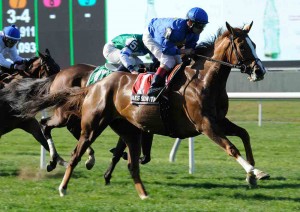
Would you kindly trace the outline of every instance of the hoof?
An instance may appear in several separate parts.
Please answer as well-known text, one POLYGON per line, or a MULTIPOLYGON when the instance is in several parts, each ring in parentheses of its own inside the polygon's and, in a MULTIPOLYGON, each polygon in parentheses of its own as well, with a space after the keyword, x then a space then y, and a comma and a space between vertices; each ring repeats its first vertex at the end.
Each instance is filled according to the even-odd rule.
POLYGON ((64 166, 66 169, 68 167, 68 163, 63 159, 59 156, 58 155, 57 161, 60 166, 64 166))
POLYGON ((139 196, 141 199, 142 200, 148 199, 149 197, 150 196, 143 195, 139 195, 139 196))
POLYGON ((254 172, 249 172, 251 173, 247 173, 246 181, 247 181, 251 189, 252 188, 253 188, 257 186, 257 182, 256 177, 253 173, 254 172))
POLYGON ((64 197, 67 193, 66 194, 66 189, 64 189, 60 186, 58 190, 59 190, 59 193, 61 197, 64 197))
POLYGON ((57 162, 50 161, 50 162, 47 166, 47 172, 51 172, 52 171, 56 168, 57 162))
POLYGON ((105 183, 105 185, 110 185, 110 182, 111 176, 108 176, 104 175, 105 183))
POLYGON ((89 159, 85 162, 85 165, 87 170, 90 170, 94 167, 95 163, 95 158, 90 156, 89 155, 89 159))
POLYGON ((270 175, 262 171, 260 171, 260 172, 256 174, 256 179, 259 180, 266 180, 270 178, 270 175))
POLYGON ((143 165, 149 163, 151 161, 151 157, 146 156, 142 156, 144 157, 141 157, 139 161, 141 165, 142 164, 143 165))

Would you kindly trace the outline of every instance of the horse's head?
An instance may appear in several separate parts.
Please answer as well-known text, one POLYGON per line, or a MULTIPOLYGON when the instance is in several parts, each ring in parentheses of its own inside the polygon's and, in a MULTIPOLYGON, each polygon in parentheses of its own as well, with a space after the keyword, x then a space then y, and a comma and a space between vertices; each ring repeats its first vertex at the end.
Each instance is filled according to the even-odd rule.
POLYGON ((59 66, 54 60, 50 54, 50 52, 47 48, 44 55, 42 53, 38 51, 39 57, 34 57, 27 61, 25 65, 26 65, 26 68, 23 74, 24 74, 28 77, 35 78, 39 78, 48 77, 52 75, 56 74, 60 71, 60 67, 59 66))
POLYGON ((261 61, 257 56, 256 51, 256 46, 254 42, 250 38, 248 34, 252 26, 253 22, 249 25, 244 26, 243 29, 235 28, 231 27, 226 21, 226 26, 228 30, 227 37, 230 41, 230 45, 226 52, 227 59, 229 63, 236 65, 236 67, 240 69, 242 73, 246 73, 250 76, 249 79, 251 81, 258 81, 263 79, 266 72, 266 70, 261 61))

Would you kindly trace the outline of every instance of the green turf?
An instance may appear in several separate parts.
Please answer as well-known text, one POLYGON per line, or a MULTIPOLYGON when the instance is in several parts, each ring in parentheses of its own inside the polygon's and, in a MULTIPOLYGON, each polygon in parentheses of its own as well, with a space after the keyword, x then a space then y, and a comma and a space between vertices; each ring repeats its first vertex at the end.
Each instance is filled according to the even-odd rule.
MULTIPOLYGON (((177 153, 175 164, 168 161, 170 151, 175 139, 155 135, 153 144, 152 159, 150 163, 141 167, 141 175, 150 198, 143 201, 139 199, 127 170, 126 161, 120 161, 113 175, 111 186, 105 186, 103 176, 112 155, 108 150, 116 144, 117 138, 109 128, 95 142, 93 146, 96 152, 96 166, 90 171, 86 170, 84 166, 85 156, 76 168, 68 187, 68 195, 62 198, 59 195, 57 189, 60 183, 65 169, 59 166, 55 171, 48 173, 44 170, 39 170, 40 147, 36 141, 29 135, 20 130, 16 130, 2 137, 0 141, 0 211, 139 211, 167 211, 266 211, 300 211, 300 103, 296 101, 287 102, 283 101, 269 101, 263 102, 263 120, 262 127, 257 127, 257 101, 232 101, 230 105, 229 118, 239 125, 247 129, 250 135, 257 168, 261 169, 271 175, 270 180, 258 182, 258 188, 250 189, 245 181, 245 172, 237 162, 204 136, 195 137, 195 174, 188 174, 188 144, 187 139, 183 141, 177 153)), ((60 153, 65 159, 69 159, 72 151, 75 146, 75 139, 64 129, 56 129, 53 133, 57 148, 60 153)), ((244 156, 244 150, 239 139, 233 137, 229 137, 232 141, 244 156)))

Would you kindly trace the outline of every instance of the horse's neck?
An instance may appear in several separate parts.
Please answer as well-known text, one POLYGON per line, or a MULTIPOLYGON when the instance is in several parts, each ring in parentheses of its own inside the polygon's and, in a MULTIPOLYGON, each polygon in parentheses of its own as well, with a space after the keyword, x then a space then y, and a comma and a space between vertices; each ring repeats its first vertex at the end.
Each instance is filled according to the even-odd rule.
MULTIPOLYGON (((206 61, 207 65, 205 65, 206 69, 207 70, 205 75, 206 81, 207 86, 213 87, 218 87, 218 90, 223 89, 227 88, 226 87, 227 80, 231 70, 231 67, 222 64, 217 62, 212 62, 206 61)), ((222 39, 222 41, 217 43, 215 46, 214 52, 212 58, 212 59, 228 63, 228 48, 230 48, 230 44, 229 40, 225 39, 222 39)))

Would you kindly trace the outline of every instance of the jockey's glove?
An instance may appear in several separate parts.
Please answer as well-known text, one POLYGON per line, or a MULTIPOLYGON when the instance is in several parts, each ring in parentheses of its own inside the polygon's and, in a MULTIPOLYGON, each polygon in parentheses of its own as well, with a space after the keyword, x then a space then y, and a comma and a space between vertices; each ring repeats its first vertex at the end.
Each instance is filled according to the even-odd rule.
POLYGON ((18 65, 20 64, 14 64, 14 69, 17 70, 24 70, 24 65, 22 64, 18 65))
POLYGON ((25 60, 21 60, 19 61, 15 61, 14 64, 21 65, 25 63, 25 60))
POLYGON ((195 52, 193 48, 188 48, 190 49, 180 49, 181 54, 190 55, 194 54, 195 52))

